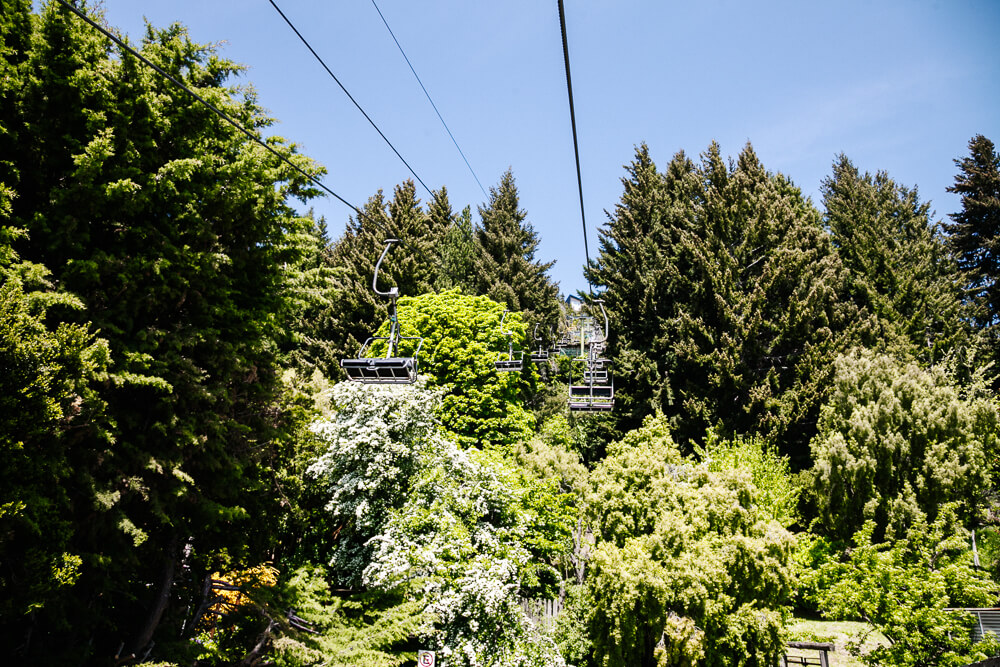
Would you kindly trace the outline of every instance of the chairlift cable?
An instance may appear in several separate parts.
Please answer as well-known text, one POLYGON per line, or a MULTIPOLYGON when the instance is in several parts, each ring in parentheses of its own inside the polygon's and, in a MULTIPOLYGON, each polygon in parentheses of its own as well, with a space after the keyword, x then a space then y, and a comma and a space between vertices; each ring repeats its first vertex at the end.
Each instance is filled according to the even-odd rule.
POLYGON ((436 195, 424 182, 376 124, 349 92, 311 45, 279 7, 274 0, 268 0, 282 18, 298 37, 336 83, 368 121, 416 179, 424 188, 432 198, 437 199, 436 195))
MULTIPOLYGON (((590 268, 590 261, 585 216, 582 180, 573 97, 566 24, 563 0, 558 0, 558 7, 563 49, 568 96, 573 139, 579 192, 581 215, 586 262, 586 266, 590 268)), ((591 296, 593 295, 593 287, 588 278, 588 285, 591 296)))
POLYGON ((209 102, 178 79, 148 59, 117 36, 99 24, 66 0, 58 0, 59 3, 71 11, 116 44, 120 48, 127 52, 152 69, 188 94, 228 123, 251 140, 261 146, 290 167, 348 207, 364 219, 369 217, 318 179, 295 164, 256 135, 245 128, 228 114, 209 102))
POLYGON ((486 191, 444 119, 435 104, 430 95, 399 42, 388 23, 385 17, 374 0, 371 1, 403 57, 438 117, 484 195, 488 198, 486 191))

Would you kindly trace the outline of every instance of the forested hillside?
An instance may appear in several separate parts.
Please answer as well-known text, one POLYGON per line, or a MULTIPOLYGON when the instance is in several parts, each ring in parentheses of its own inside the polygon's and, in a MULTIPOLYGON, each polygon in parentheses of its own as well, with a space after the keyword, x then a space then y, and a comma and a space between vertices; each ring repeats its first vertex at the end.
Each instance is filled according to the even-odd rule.
POLYGON ((264 136, 272 124, 242 74, 216 47, 192 43, 183 26, 150 27, 137 50, 239 124, 246 134, 58 4, 0 0, 0 656, 22 665, 416 665, 418 650, 433 650, 442 666, 774 666, 785 649, 793 616, 864 621, 888 641, 850 648, 864 665, 963 665, 1000 653, 998 640, 977 641, 974 617, 954 609, 997 605, 1000 579, 998 372, 1000 157, 990 139, 976 135, 954 165, 961 210, 938 220, 916 189, 834 155, 819 203, 762 163, 749 142, 731 159, 714 142, 695 158, 680 151, 658 168, 650 148, 639 143, 586 274, 596 295, 560 295, 510 169, 480 202, 452 203, 443 185, 423 202, 410 180, 377 192, 346 221, 317 220, 309 208, 324 170, 287 139, 264 136), (398 326, 399 348, 376 341, 360 359, 416 362, 417 380, 389 384, 348 380, 340 361, 357 357, 369 336, 391 337, 398 326))

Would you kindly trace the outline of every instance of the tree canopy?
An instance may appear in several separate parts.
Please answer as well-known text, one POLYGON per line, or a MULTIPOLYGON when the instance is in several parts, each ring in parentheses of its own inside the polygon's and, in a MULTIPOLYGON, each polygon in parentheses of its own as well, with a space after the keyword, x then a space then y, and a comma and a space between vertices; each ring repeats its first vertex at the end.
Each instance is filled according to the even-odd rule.
POLYGON ((819 213, 784 175, 768 173, 749 144, 728 167, 717 144, 712 144, 697 165, 679 152, 660 176, 645 147, 640 147, 624 181, 624 194, 602 234, 600 255, 586 274, 595 285, 603 287, 612 330, 611 355, 619 371, 624 417, 629 425, 658 409, 669 418, 680 441, 699 441, 707 427, 718 426, 725 433, 758 432, 802 460, 829 378, 829 361, 840 347, 853 310, 840 300, 844 287, 844 269, 821 225, 819 213))
POLYGON ((512 371, 495 363, 535 346, 534 331, 569 330, 579 322, 561 304, 510 169, 478 207, 452 203, 444 186, 422 203, 411 180, 376 191, 337 236, 309 207, 321 167, 280 136, 238 66, 214 47, 193 43, 181 25, 147 29, 135 48, 246 129, 243 133, 56 1, 0 0, 0 636, 10 661, 27 665, 412 665, 419 649, 434 649, 442 667, 576 665, 773 666, 789 638, 804 638, 789 621, 793 610, 868 623, 849 647, 865 665, 958 665, 1000 650, 998 641, 976 642, 970 617, 952 608, 995 604, 1000 558, 995 253, 998 157, 989 139, 973 136, 952 189, 963 201, 943 233, 927 202, 883 172, 863 173, 841 154, 822 186, 822 212, 785 175, 767 170, 749 143, 731 160, 713 142, 697 160, 678 152, 660 172, 645 145, 638 146, 586 277, 600 289, 611 321, 609 340, 592 348, 618 389, 613 413, 572 413, 565 399, 573 352, 562 345, 512 371), (400 324, 400 357, 420 353, 416 383, 387 386, 343 380, 339 360, 357 355, 362 341, 400 324), (399 240, 380 267, 378 288, 398 287, 398 302, 373 291, 375 265, 391 237, 399 240), (876 628, 886 642, 861 646, 876 628))

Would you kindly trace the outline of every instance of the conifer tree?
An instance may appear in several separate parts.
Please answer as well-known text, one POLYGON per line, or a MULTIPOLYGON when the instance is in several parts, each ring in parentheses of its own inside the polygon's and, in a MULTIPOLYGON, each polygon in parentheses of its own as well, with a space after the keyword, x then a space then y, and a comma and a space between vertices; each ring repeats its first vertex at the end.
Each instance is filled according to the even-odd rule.
MULTIPOLYGON (((3 216, 4 230, 14 230, 15 251, 26 265, 48 265, 52 284, 75 294, 84 308, 51 307, 47 314, 54 330, 81 331, 89 324, 108 344, 107 370, 95 385, 110 427, 103 433, 73 430, 74 483, 50 490, 54 507, 72 508, 72 533, 56 542, 80 561, 79 576, 55 603, 0 618, 0 638, 28 664, 107 663, 124 641, 123 654, 143 651, 163 621, 178 638, 185 610, 170 607, 178 596, 201 594, 191 581, 222 562, 264 557, 262 546, 275 534, 266 522, 277 495, 266 485, 267 467, 282 436, 277 410, 279 353, 295 315, 287 267, 298 263, 308 223, 287 202, 315 194, 302 177, 133 57, 111 49, 107 40, 62 6, 49 2, 33 17, 28 3, 5 3, 0 28, 6 63, 16 65, 19 81, 3 88, 4 132, 4 183, 13 189, 3 216), (25 50, 12 60, 7 48, 16 41, 25 50)), ((248 129, 270 125, 250 90, 231 89, 226 81, 241 69, 208 47, 192 44, 181 25, 160 31, 149 27, 140 47, 144 55, 173 76, 189 84, 248 129)), ((270 144, 309 173, 320 169, 276 136, 270 144)), ((37 576, 55 582, 61 574, 55 569, 37 576)), ((82 354, 90 343, 81 337, 74 348, 82 354)), ((54 464, 51 480, 67 479, 54 464)))
POLYGON ((558 313, 558 290, 547 274, 555 261, 545 263, 535 260, 539 239, 524 210, 520 209, 518 193, 512 172, 508 170, 503 176, 498 186, 490 189, 490 198, 486 205, 479 208, 481 222, 476 231, 477 253, 475 259, 476 284, 479 294, 484 295, 514 311, 522 311, 527 322, 554 324, 558 313))
POLYGON ((475 267, 476 245, 470 206, 466 206, 458 216, 452 216, 442 238, 440 248, 440 269, 436 284, 437 291, 444 291, 458 287, 465 294, 475 294, 476 290, 475 267))
POLYGON ((658 172, 646 145, 642 143, 622 180, 623 194, 606 226, 600 229, 599 258, 585 273, 590 281, 605 288, 603 296, 609 317, 609 343, 615 355, 616 411, 625 430, 638 427, 645 415, 671 402, 670 384, 663 381, 670 368, 669 342, 661 336, 661 320, 670 317, 676 302, 668 296, 683 289, 679 283, 685 264, 679 253, 679 237, 689 226, 688 216, 691 186, 698 187, 693 164, 681 152, 672 160, 665 175, 658 172))
POLYGON ((1000 157, 989 139, 980 134, 969 141, 969 156, 954 161, 960 172, 955 176, 955 184, 947 190, 962 197, 962 211, 950 215, 952 223, 946 226, 949 233, 948 241, 957 258, 959 267, 963 273, 966 296, 975 305, 974 318, 978 327, 993 330, 1000 319, 1000 157))
POLYGON ((336 309, 336 295, 334 280, 338 273, 333 261, 333 255, 325 219, 314 220, 312 210, 306 218, 312 223, 298 235, 302 250, 299 261, 287 266, 289 295, 296 308, 293 325, 283 348, 283 365, 301 371, 303 377, 310 377, 316 369, 327 378, 336 376, 339 360, 329 334, 331 327, 332 311, 336 309))
POLYGON ((734 164, 727 165, 713 143, 698 166, 679 153, 662 176, 657 174, 645 147, 639 148, 625 181, 625 192, 602 237, 601 253, 589 274, 595 285, 603 286, 616 333, 610 348, 628 421, 659 411, 669 417, 680 442, 700 440, 709 426, 720 426, 723 433, 759 433, 780 445, 798 465, 803 465, 821 399, 829 384, 829 362, 843 343, 842 331, 851 319, 838 302, 844 272, 821 226, 818 212, 785 177, 767 172, 748 144, 734 164))
POLYGON ((932 223, 929 203, 919 201, 917 190, 898 185, 884 172, 861 174, 845 155, 840 155, 834 163, 832 176, 824 180, 822 187, 826 222, 841 259, 848 271, 851 299, 868 315, 858 333, 861 344, 893 350, 897 354, 919 358, 926 363, 939 362, 943 355, 965 341, 967 336, 960 296, 954 280, 954 268, 936 224, 932 223))

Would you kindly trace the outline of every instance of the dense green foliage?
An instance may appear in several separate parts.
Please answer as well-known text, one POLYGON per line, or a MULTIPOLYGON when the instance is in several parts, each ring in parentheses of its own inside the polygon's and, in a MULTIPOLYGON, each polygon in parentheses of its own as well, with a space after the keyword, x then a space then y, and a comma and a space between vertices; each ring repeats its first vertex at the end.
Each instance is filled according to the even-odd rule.
MULTIPOLYGON (((500 326, 504 308, 486 297, 465 296, 456 290, 399 300, 399 314, 402 336, 423 336, 423 346, 420 357, 420 370, 427 378, 430 386, 443 388, 444 394, 439 415, 443 425, 462 443, 479 445, 512 444, 529 437, 534 428, 534 418, 524 407, 524 395, 532 391, 536 380, 534 368, 529 363, 523 373, 496 371, 494 364, 499 355, 507 356, 508 341, 500 326)), ((519 313, 509 313, 504 322, 504 329, 513 333, 513 341, 525 339, 525 326, 519 313)), ((411 354, 412 342, 405 342, 404 353, 411 354)), ((379 334, 386 335, 389 326, 384 325, 379 334)))
POLYGON ((657 172, 645 146, 639 148, 623 182, 624 193, 601 237, 601 254, 587 274, 594 284, 606 288, 604 297, 612 324, 611 355, 621 373, 620 393, 626 426, 634 427, 642 417, 658 410, 668 417, 681 443, 700 438, 707 427, 718 426, 723 434, 758 432, 779 444, 785 452, 804 459, 829 373, 829 363, 841 345, 841 335, 855 310, 840 299, 844 288, 843 267, 821 225, 820 215, 785 176, 767 173, 749 144, 729 167, 713 143, 697 165, 679 152, 662 175, 657 172))
POLYGON ((822 187, 826 221, 841 260, 847 269, 850 297, 867 317, 857 333, 859 341, 869 346, 890 349, 894 354, 916 356, 932 364, 969 339, 960 294, 944 241, 930 218, 930 203, 920 203, 916 190, 899 186, 884 172, 862 175, 846 156, 841 155, 833 166, 833 175, 825 180, 822 187))
MULTIPOLYGON (((73 537, 80 517, 71 488, 91 484, 89 477, 96 465, 96 453, 79 445, 89 439, 108 440, 106 407, 97 388, 107 378, 108 350, 106 342, 95 338, 84 325, 61 323, 54 327, 46 326, 46 311, 55 304, 80 306, 77 301, 49 292, 25 292, 23 279, 8 267, 0 267, 5 279, 0 288, 0 520, 4 528, 0 541, 0 559, 6 570, 0 581, 0 618, 14 618, 59 605, 66 591, 80 578, 82 561, 73 537)), ((45 277, 36 268, 36 279, 45 277)))
MULTIPOLYGON (((272 448, 283 436, 272 410, 278 388, 277 354, 295 311, 286 268, 304 252, 296 239, 311 223, 290 209, 288 198, 311 196, 301 177, 133 58, 110 50, 105 39, 57 5, 30 16, 29 4, 5 4, 2 26, 6 71, 4 89, 5 231, 21 259, 51 270, 51 283, 73 292, 82 308, 49 308, 52 353, 65 370, 53 370, 53 400, 75 421, 74 411, 104 410, 107 429, 55 428, 32 416, 60 445, 45 449, 59 464, 47 470, 54 522, 73 521, 58 528, 51 544, 78 565, 71 593, 45 608, 20 608, 4 627, 4 641, 28 657, 68 651, 66 660, 112 655, 122 641, 127 653, 145 648, 164 617, 185 551, 196 571, 256 548, 252 540, 269 530, 247 530, 251 516, 267 517, 277 500, 267 481, 272 448), (108 375, 94 378, 98 360, 85 331, 100 331, 108 375), (83 405, 64 391, 75 384, 83 405), (71 460, 58 453, 72 443, 71 460)), ((142 53, 249 127, 263 128, 270 124, 249 90, 227 87, 227 80, 241 70, 208 48, 192 44, 180 26, 147 31, 142 53)), ((310 172, 318 169, 277 138, 271 144, 310 172)), ((26 553, 38 535, 8 546, 26 553)), ((19 372, 30 373, 30 354, 18 360, 19 372)), ((6 280, 5 293, 17 299, 15 283, 6 280)))
MULTIPOLYGON (((307 179, 55 3, 0 0, 0 641, 16 664, 307 665, 410 665, 420 648, 434 648, 442 666, 776 665, 791 606, 866 621, 890 642, 860 656, 870 665, 958 665, 997 649, 996 642, 973 644, 968 617, 948 607, 995 604, 1000 561, 996 378, 998 157, 988 138, 973 136, 952 190, 963 199, 944 236, 927 203, 884 173, 861 174, 845 155, 836 158, 818 210, 784 175, 767 171, 749 144, 731 161, 713 143, 696 163, 680 152, 659 173, 646 146, 639 146, 587 277, 605 290, 616 391, 615 412, 600 416, 569 413, 565 401, 568 358, 503 374, 493 366, 497 357, 534 347, 533 329, 566 331, 568 322, 509 170, 472 217, 470 204, 455 214, 444 186, 421 203, 412 181, 373 195, 336 240, 306 207, 316 193, 307 179), (377 276, 379 289, 398 286, 401 334, 423 338, 417 383, 386 387, 343 382, 339 363, 375 331, 386 334, 389 301, 373 291, 374 268, 388 238, 398 238, 377 276), (542 600, 561 609, 555 619, 538 617, 542 600)), ((259 136, 272 126, 250 87, 232 83, 244 70, 174 27, 148 30, 137 49, 259 136)), ((287 141, 271 136, 266 143, 310 174, 323 171, 287 141)))
POLYGON ((959 500, 963 517, 969 521, 991 479, 986 457, 996 457, 997 437, 997 409, 994 401, 978 398, 966 398, 940 369, 925 370, 912 363, 903 365, 886 356, 860 352, 837 359, 833 394, 823 409, 818 435, 813 443, 815 500, 820 528, 827 536, 847 542, 867 521, 873 521, 875 538, 880 541, 888 534, 901 538, 914 522, 934 520, 941 505, 959 500))
MULTIPOLYGON (((996 600, 995 585, 981 570, 974 568, 967 547, 967 534, 955 525, 954 507, 946 505, 931 525, 921 518, 910 527, 902 539, 886 544, 873 543, 874 522, 868 522, 854 537, 854 546, 846 562, 827 565, 822 574, 835 582, 820 594, 820 604, 825 613, 837 617, 859 617, 867 621, 888 639, 889 644, 866 652, 860 651, 860 641, 848 648, 867 665, 896 665, 901 667, 964 666, 992 655, 971 642, 975 618, 949 608, 988 606, 996 600)), ((995 641, 989 643, 988 649, 997 649, 995 641)))
POLYGON ((730 440, 722 440, 713 432, 708 432, 704 446, 697 449, 703 465, 711 472, 721 472, 739 470, 749 473, 752 482, 758 491, 757 502, 774 520, 787 527, 796 521, 798 497, 801 491, 792 478, 788 459, 778 454, 774 446, 755 436, 739 436, 730 440))
POLYGON ((781 633, 792 584, 789 562, 793 540, 756 500, 757 491, 746 474, 731 470, 716 472, 683 457, 670 438, 664 419, 655 419, 614 445, 592 476, 593 496, 590 506, 598 539, 587 584, 591 608, 590 625, 597 664, 630 665, 773 665, 783 646, 781 633))
POLYGON ((969 140, 969 156, 955 161, 959 171, 949 191, 960 195, 962 199, 962 210, 951 215, 952 221, 947 227, 949 232, 948 241, 955 254, 959 267, 962 272, 960 284, 964 286, 966 296, 972 309, 972 317, 978 327, 986 332, 992 360, 996 366, 1000 360, 996 326, 1000 317, 1000 206, 1000 157, 991 141, 980 134, 969 140))

